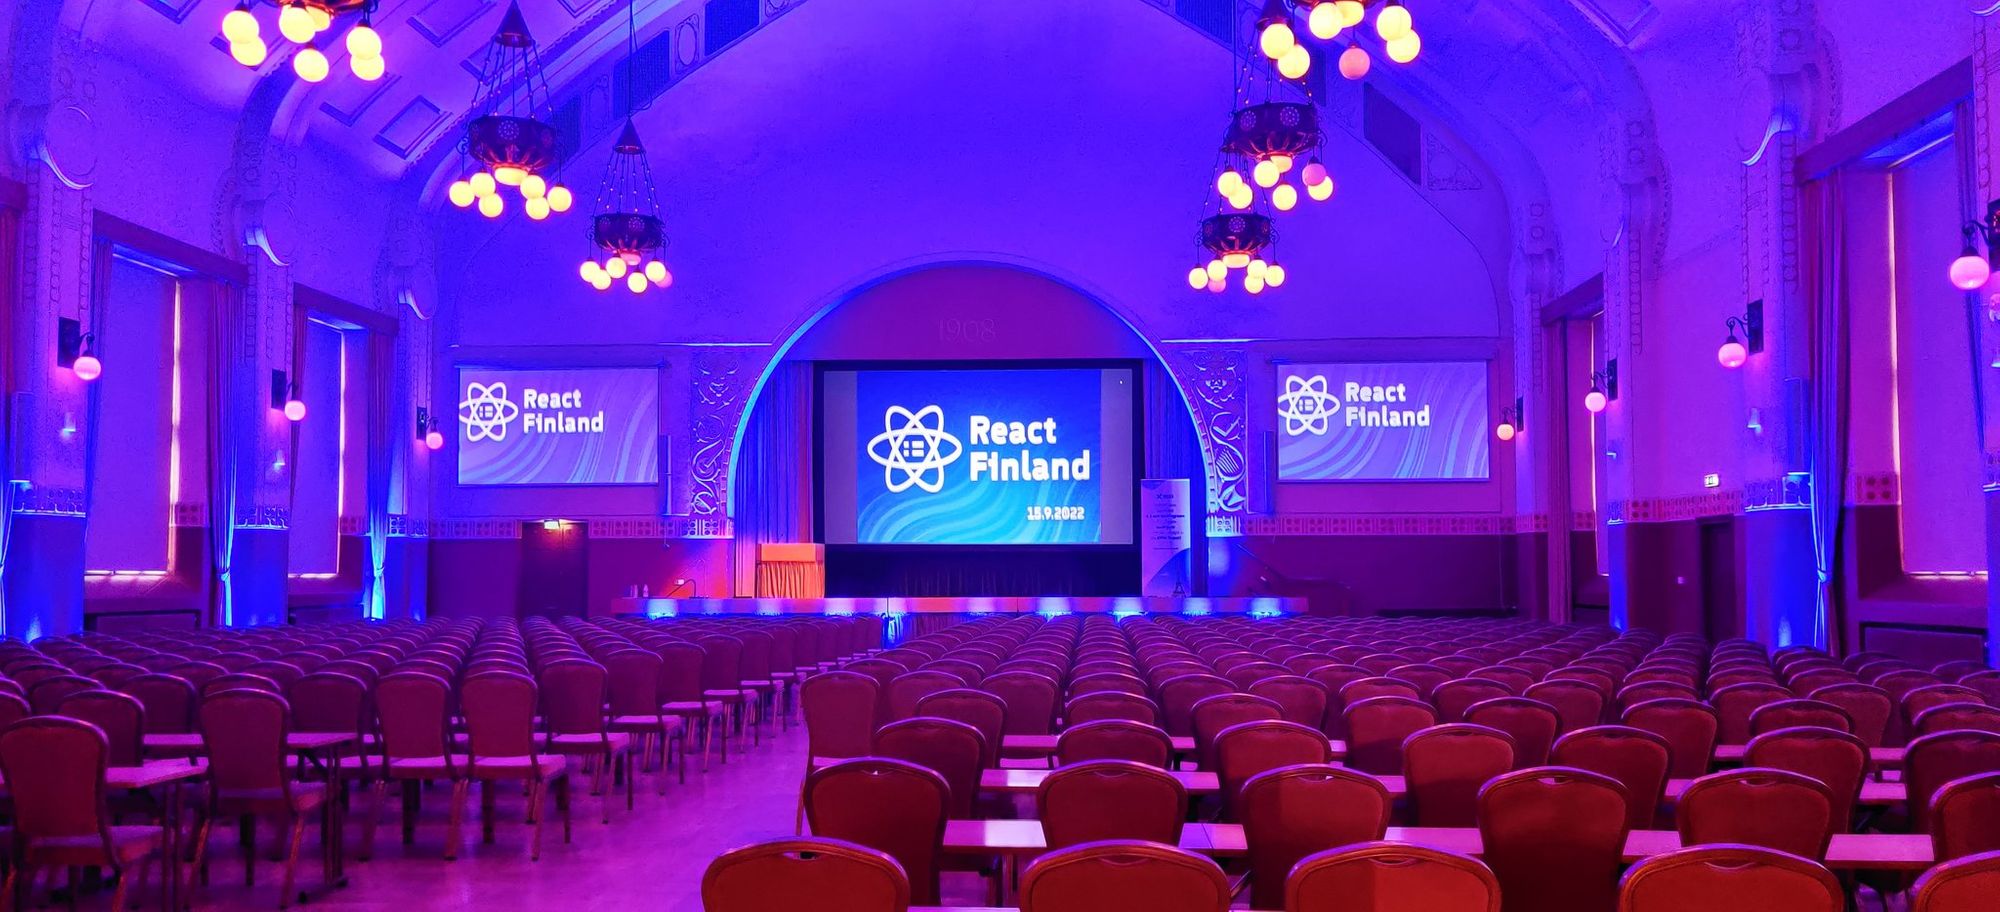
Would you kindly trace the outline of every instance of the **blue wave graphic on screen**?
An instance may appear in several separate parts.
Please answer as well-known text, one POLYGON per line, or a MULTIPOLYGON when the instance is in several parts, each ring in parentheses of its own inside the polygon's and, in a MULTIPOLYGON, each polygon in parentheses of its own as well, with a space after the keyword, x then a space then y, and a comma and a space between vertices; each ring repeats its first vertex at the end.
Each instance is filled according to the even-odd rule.
MULTIPOLYGON (((1029 370, 867 371, 856 375, 856 446, 862 450, 856 461, 856 542, 877 544, 1076 544, 1102 541, 1101 486, 1106 475, 1101 442, 1102 372, 1094 369, 1029 370), (1024 452, 1032 458, 1073 460, 1087 450, 1090 454, 1090 479, 1002 480, 972 478, 975 453, 1017 460, 1024 452), (999 422, 1055 422, 1056 443, 980 443, 971 431, 973 415, 999 422), (949 456, 936 492, 910 481, 909 473, 949 456), (912 445, 908 465, 888 452, 891 447, 912 445), (957 441, 957 447, 944 445, 928 431, 935 427, 957 441), (1081 519, 1056 519, 1059 510, 1080 510, 1081 519), (1030 520, 1031 509, 1049 508, 1051 517, 1030 520), (878 443, 871 458, 870 441, 887 434, 891 439, 878 443), (887 466, 876 457, 896 460, 887 466)), ((1120 466, 1112 478, 1128 475, 1120 466)))
POLYGON ((1487 366, 1484 362, 1341 364, 1280 364, 1277 388, 1282 392, 1324 377, 1327 394, 1339 401, 1322 435, 1310 428, 1293 435, 1285 420, 1288 405, 1279 402, 1278 464, 1281 479, 1300 481, 1337 480, 1483 480, 1489 477, 1487 366), (1417 411, 1427 405, 1429 409, 1429 426, 1410 427, 1368 426, 1351 420, 1349 408, 1417 411), (1408 402, 1350 401, 1347 387, 1350 382, 1364 387, 1403 388, 1408 402))
POLYGON ((510 421, 491 429, 500 432, 497 439, 489 433, 472 441, 463 411, 458 422, 458 483, 471 485, 655 484, 658 480, 658 375, 655 369, 503 370, 461 368, 459 380, 460 402, 473 400, 472 387, 504 387, 504 398, 519 408, 510 421), (568 433, 535 433, 528 430, 529 413, 550 414, 559 411, 586 418, 604 412, 602 432, 568 433), (529 391, 573 391, 581 396, 581 407, 570 409, 531 409, 525 404, 525 393, 529 391))

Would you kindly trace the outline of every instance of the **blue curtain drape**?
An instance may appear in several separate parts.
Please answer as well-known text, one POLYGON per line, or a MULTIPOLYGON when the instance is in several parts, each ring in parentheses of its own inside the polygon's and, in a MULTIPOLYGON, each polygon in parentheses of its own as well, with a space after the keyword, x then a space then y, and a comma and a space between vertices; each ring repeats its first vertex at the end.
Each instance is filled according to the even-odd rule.
POLYGON ((239 480, 245 432, 255 433, 255 426, 244 417, 255 413, 246 397, 252 387, 250 373, 254 368, 253 352, 245 351, 241 290, 223 283, 210 281, 195 284, 208 299, 209 328, 208 391, 206 406, 207 429, 208 535, 210 570, 209 624, 226 627, 234 622, 232 562, 238 515, 239 480))
POLYGON ((368 335, 371 380, 368 390, 366 488, 365 520, 370 560, 369 577, 363 609, 366 617, 377 620, 386 617, 387 597, 387 560, 389 540, 389 500, 392 465, 392 447, 398 445, 394 424, 393 370, 394 342, 392 337, 378 333, 368 335))
POLYGON ((1805 188, 1806 219, 1817 247, 1812 252, 1809 293, 1812 313, 1809 363, 1813 401, 1810 442, 1811 510, 1817 580, 1814 644, 1838 650, 1839 623, 1844 504, 1849 456, 1848 430, 1850 407, 1849 346, 1850 339, 1841 172, 1835 171, 1805 188))
MULTIPOLYGON (((21 483, 15 480, 14 468, 13 431, 17 417, 14 413, 12 392, 15 388, 12 364, 8 363, 0 373, 5 379, 6 397, 0 404, 0 466, 6 466, 7 478, 0 485, 0 578, 4 578, 16 499, 21 483)), ((8 341, 12 339, 12 321, 17 318, 16 302, 18 295, 18 214, 11 209, 0 208, 0 305, 5 307, 8 341)), ((5 587, 0 585, 0 636, 11 632, 4 629, 5 607, 5 587)))
POLYGON ((811 486, 813 458, 812 417, 813 365, 809 362, 787 362, 777 366, 757 398, 736 464, 733 485, 733 558, 735 592, 739 595, 754 595, 759 545, 766 542, 804 542, 813 540, 811 486))
POLYGON ((1191 579, 1194 594, 1206 594, 1208 482, 1200 439, 1187 403, 1170 372, 1157 361, 1149 361, 1143 373, 1144 414, 1143 423, 1145 477, 1159 479, 1190 479, 1191 579))

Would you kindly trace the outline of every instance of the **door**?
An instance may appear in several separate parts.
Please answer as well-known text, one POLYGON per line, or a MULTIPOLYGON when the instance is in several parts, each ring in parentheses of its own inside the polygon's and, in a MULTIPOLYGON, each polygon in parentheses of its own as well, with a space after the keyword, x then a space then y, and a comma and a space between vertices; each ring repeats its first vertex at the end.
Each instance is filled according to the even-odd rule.
POLYGON ((564 521, 541 521, 522 524, 522 556, 517 613, 523 617, 534 615, 553 616, 566 615, 580 617, 586 615, 587 524, 564 521))
POLYGON ((1735 517, 1724 517, 1715 520, 1705 521, 1698 526, 1702 579, 1702 595, 1707 638, 1712 641, 1743 636, 1745 627, 1741 614, 1736 555, 1735 517))

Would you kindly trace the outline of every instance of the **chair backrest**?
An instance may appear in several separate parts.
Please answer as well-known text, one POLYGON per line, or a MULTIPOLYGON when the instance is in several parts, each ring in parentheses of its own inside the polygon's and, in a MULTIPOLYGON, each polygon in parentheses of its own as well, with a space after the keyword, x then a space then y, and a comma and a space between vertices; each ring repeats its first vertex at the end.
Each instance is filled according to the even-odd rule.
POLYGON ((1515 768, 1546 765, 1550 751, 1560 729, 1561 719, 1555 708, 1538 700, 1526 697, 1501 697, 1480 702, 1466 709, 1466 721, 1506 732, 1515 744, 1515 768))
POLYGON ((1828 728, 1852 732, 1855 724, 1851 715, 1843 708, 1835 704, 1807 698, 1797 698, 1766 704, 1753 711, 1750 720, 1751 738, 1776 729, 1806 726, 1828 728))
POLYGON ((918 670, 899 675, 888 683, 888 700, 891 720, 907 719, 917 715, 917 705, 925 697, 942 691, 967 687, 965 682, 955 675, 935 670, 918 670))
POLYGON ((1165 731, 1157 726, 1120 719, 1104 719, 1068 726, 1058 738, 1056 756, 1059 763, 1066 764, 1095 760, 1123 760, 1164 768, 1172 757, 1172 739, 1165 731))
POLYGON ((1903 774, 1910 808, 1914 818, 1911 822, 1915 832, 1928 832, 1929 810, 1933 796, 1948 782, 1967 776, 2000 771, 2000 733, 1967 730, 1942 732, 1922 736, 1909 743, 1905 751, 1903 774))
POLYGON ((1003 670, 988 676, 981 681, 981 689, 998 696, 1006 708, 1003 730, 1005 734, 1040 735, 1049 733, 1052 729, 1059 696, 1059 687, 1054 680, 1033 672, 1003 670))
POLYGON ((1911 724, 1912 736, 1918 736, 1952 730, 1973 730, 2000 732, 2000 709, 1983 703, 1956 702, 1935 705, 1923 710, 1915 716, 1911 724))
POLYGON ((800 686, 800 697, 811 757, 845 759, 867 756, 872 751, 875 713, 878 702, 880 685, 871 676, 845 671, 829 671, 811 676, 800 686))
POLYGON ((368 687, 364 682, 350 675, 338 672, 315 671, 304 675, 291 685, 287 697, 292 710, 291 722, 293 730, 301 732, 339 732, 360 735, 366 732, 370 721, 368 687))
POLYGON ((949 812, 954 819, 970 818, 977 797, 986 749, 979 731, 964 723, 942 718, 915 717, 891 723, 876 730, 872 752, 875 756, 904 760, 934 771, 944 779, 950 790, 949 812))
POLYGON ((1619 890, 1619 912, 1679 912, 1686 909, 1707 912, 1841 912, 1846 907, 1845 892, 1838 879, 1819 862, 1794 854, 1748 845, 1703 845, 1652 856, 1627 872, 1619 890))
POLYGON ((1245 722, 1281 719, 1283 714, 1280 705, 1270 699, 1245 693, 1227 693, 1203 698, 1194 705, 1191 712, 1198 767, 1204 769, 1215 769, 1214 740, 1222 730, 1245 722))
POLYGON ((1270 699, 1279 705, 1282 719, 1318 728, 1323 724, 1327 704, 1330 696, 1325 685, 1310 678, 1294 674, 1284 674, 1264 678, 1250 684, 1249 691, 1253 695, 1270 699))
POLYGON ((1157 704, 1147 697, 1123 693, 1101 692, 1072 697, 1064 707, 1063 714, 1066 725, 1071 726, 1101 720, 1125 720, 1158 726, 1162 720, 1157 704))
POLYGON ((919 701, 917 709, 918 716, 949 719, 967 724, 980 732, 984 751, 981 765, 985 768, 998 768, 1004 734, 1005 704, 998 696, 982 690, 960 688, 930 694, 919 701))
POLYGON ((1159 685, 1159 699, 1164 719, 1164 728, 1173 736, 1194 736, 1192 709, 1203 698, 1235 692, 1234 685, 1225 678, 1210 674, 1183 674, 1166 679, 1159 685))
POLYGON ((376 686, 376 710, 384 754, 389 760, 434 758, 448 755, 446 725, 450 687, 444 680, 428 673, 398 671, 384 676, 376 686))
POLYGON ((1139 841, 1115 840, 1083 844, 1045 854, 1029 865, 1020 880, 1020 912, 1103 912, 1110 909, 1142 909, 1148 912, 1225 912, 1231 897, 1228 880, 1216 863, 1205 857, 1171 846, 1139 841))
POLYGON ((534 723, 539 697, 537 681, 525 674, 497 669, 468 675, 461 687, 460 704, 467 728, 469 762, 476 772, 482 760, 532 758, 538 753, 534 723))
POLYGON ((1087 842, 1111 839, 1131 839, 1178 845, 1189 805, 1186 789, 1176 777, 1157 767, 1127 761, 1101 760, 1062 766, 1045 777, 1037 792, 1037 812, 1048 848, 1055 849, 1087 842))
POLYGON ((1682 699, 1694 701, 1699 699, 1699 694, 1692 685, 1675 681, 1648 680, 1628 684, 1618 691, 1615 697, 1615 703, 1621 715, 1640 703, 1661 699, 1682 699))
POLYGON ((1432 693, 1432 702, 1437 709, 1440 722, 1451 723, 1468 721, 1465 716, 1471 706, 1481 702, 1515 695, 1518 691, 1503 682, 1482 678, 1461 678, 1440 684, 1432 693))
POLYGON ((155 672, 135 676, 127 680, 121 690, 139 700, 145 708, 146 734, 184 734, 193 732, 195 712, 200 697, 192 682, 174 675, 155 672))
POLYGON ((1810 777, 1826 785, 1832 798, 1830 827, 1834 833, 1844 833, 1850 830, 1854 807, 1871 766, 1868 748, 1853 734, 1829 728, 1795 727, 1766 732, 1753 738, 1746 749, 1745 763, 1753 767, 1782 770, 1810 777))
POLYGON ((702 701, 702 676, 705 654, 700 646, 686 642, 665 642, 653 648, 661 659, 659 686, 659 695, 662 703, 696 703, 702 701))
POLYGON ((1832 807, 1835 797, 1827 785, 1814 778, 1782 770, 1751 767, 1717 773, 1695 779, 1680 797, 1675 816, 1683 845, 1740 844, 1778 850, 1822 863, 1834 832, 1832 807))
POLYGON ((1469 723, 1448 723, 1424 729, 1409 735, 1402 746, 1408 798, 1412 806, 1417 827, 1469 827, 1475 825, 1479 789, 1490 779, 1515 768, 1513 739, 1500 730, 1469 723))
POLYGON ((1410 734, 1437 723, 1436 713, 1430 704, 1411 697, 1381 696, 1348 703, 1343 711, 1349 746, 1346 764, 1361 771, 1379 775, 1402 774, 1402 744, 1410 734))
POLYGON ((245 671, 234 671, 210 678, 200 685, 200 692, 205 695, 223 690, 236 690, 241 689, 258 690, 281 695, 284 688, 275 680, 265 676, 245 671))
POLYGON ((1845 682, 1821 687, 1808 693, 1808 698, 1839 706, 1848 713, 1853 722, 1852 732, 1871 748, 1886 744, 1888 723, 1895 713, 1895 701, 1881 688, 1858 682, 1845 682))
POLYGON ((1223 730, 1216 738, 1216 767, 1222 791, 1224 817, 1232 820, 1241 786, 1255 775, 1270 770, 1297 764, 1326 764, 1333 760, 1329 740, 1317 728, 1276 720, 1262 720, 1242 723, 1223 730))
POLYGON ((742 680, 740 676, 743 641, 733 636, 717 634, 700 636, 696 641, 703 653, 700 679, 703 690, 720 690, 735 691, 740 689, 742 680))
POLYGON ((57 714, 81 720, 97 726, 107 739, 107 763, 111 766, 139 766, 144 760, 143 736, 144 730, 144 706, 130 695, 106 690, 88 690, 69 695, 57 709, 57 714))
POLYGON ((606 676, 608 713, 613 717, 640 716, 658 716, 662 702, 659 690, 661 659, 657 653, 642 649, 622 648, 601 657, 606 676))
POLYGON ((1342 685, 1338 695, 1345 706, 1363 700, 1381 696, 1396 696, 1427 701, 1421 687, 1415 683, 1385 676, 1372 676, 1349 681, 1342 685))
POLYGON ((1939 787, 1930 800, 1929 816, 1935 859, 1942 861, 2000 850, 2000 773, 1983 773, 1952 780, 1939 787))
POLYGON ((1252 908, 1280 909, 1285 896, 1285 877, 1302 858, 1325 849, 1383 838, 1393 805, 1387 789, 1378 778, 1333 764, 1298 764, 1261 772, 1244 783, 1237 798, 1237 815, 1244 827, 1251 869, 1252 908))
POLYGON ((39 715, 54 714, 59 706, 71 695, 85 691, 100 689, 100 684, 95 679, 75 674, 59 674, 43 678, 27 687, 27 700, 33 712, 39 715))
POLYGON ((1618 782, 1627 801, 1628 829, 1649 829, 1663 798, 1669 765, 1670 747, 1658 735, 1630 727, 1607 725, 1584 729, 1563 735, 1552 749, 1551 762, 1556 766, 1582 769, 1606 776, 1618 782))
POLYGON ((1719 726, 1718 736, 1722 744, 1746 744, 1751 736, 1750 717, 1755 710, 1765 705, 1792 699, 1794 695, 1790 690, 1773 682, 1745 682, 1720 688, 1710 695, 1709 703, 1716 710, 1719 726))
POLYGON ((1995 895, 2000 895, 2000 852, 1990 852, 1942 863, 1932 868, 1917 880, 1912 893, 1913 899, 1909 907, 1910 912, 1988 912, 1992 907, 1995 895))
POLYGON ((1589 685, 1575 681, 1557 679, 1541 681, 1524 690, 1523 695, 1555 707, 1562 721, 1561 729, 1565 732, 1578 730, 1599 724, 1602 718, 1605 700, 1602 693, 1589 685))
MULTIPOLYGON (((927 905, 938 903, 939 861, 950 800, 950 788, 942 777, 927 768, 890 758, 867 758, 840 762, 814 771, 804 785, 804 801, 810 828, 815 835, 848 841, 890 855, 909 877, 910 902, 927 905)), ((818 901, 799 908, 818 908, 818 901)))
POLYGON ((1478 819, 1485 861, 1501 882, 1504 908, 1508 912, 1609 912, 1615 903, 1624 845, 1629 829, 1624 788, 1614 779, 1584 770, 1556 766, 1515 771, 1489 781, 1480 792, 1478 819))
POLYGON ((702 883, 702 908, 708 912, 765 912, 782 909, 812 909, 833 912, 906 912, 910 902, 910 884, 901 866, 885 853, 846 841, 819 837, 796 837, 749 846, 724 853, 709 864, 702 883))
POLYGON ((103 734, 88 722, 57 716, 38 716, 19 720, 0 733, 0 773, 13 797, 12 814, 16 840, 29 842, 46 839, 85 840, 100 844, 108 858, 112 847, 104 797, 108 750, 103 734))
POLYGON ((201 731, 209 762, 208 773, 211 785, 225 798, 232 793, 275 793, 289 797, 290 779, 286 771, 289 754, 286 741, 290 728, 290 707, 281 695, 258 689, 244 688, 211 692, 204 697, 199 712, 201 731))
POLYGON ((607 728, 605 711, 608 675, 604 666, 588 659, 562 659, 544 665, 535 676, 545 726, 552 735, 605 735, 607 728))
POLYGON ((1435 849, 1400 843, 1368 841, 1319 852, 1300 861, 1285 881, 1282 908, 1302 912, 1498 912, 1502 909, 1500 883, 1492 870, 1476 859, 1435 849))
POLYGON ((1706 774, 1711 764, 1719 728, 1718 714, 1706 704, 1689 698, 1660 698, 1627 706, 1622 719, 1624 725, 1659 735, 1669 746, 1669 777, 1674 778, 1695 778, 1706 774))

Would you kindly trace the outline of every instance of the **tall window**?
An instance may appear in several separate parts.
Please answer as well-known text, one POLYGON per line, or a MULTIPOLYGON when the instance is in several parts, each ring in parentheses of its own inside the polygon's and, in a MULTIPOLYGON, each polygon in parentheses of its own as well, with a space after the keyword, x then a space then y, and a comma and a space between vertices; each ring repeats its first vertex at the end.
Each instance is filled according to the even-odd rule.
POLYGON ((92 572, 163 573, 171 567, 173 510, 181 469, 177 433, 182 402, 183 285, 172 269, 115 247, 96 316, 86 328, 94 335, 92 348, 106 367, 91 389, 88 512, 85 541, 85 566, 92 572))
POLYGON ((366 336, 314 315, 305 321, 301 361, 296 375, 297 393, 307 407, 306 419, 298 424, 292 513, 289 541, 290 574, 307 577, 330 577, 339 571, 339 545, 343 517, 360 515, 346 508, 348 489, 357 486, 362 475, 350 470, 349 460, 360 453, 365 430, 357 415, 358 395, 366 369, 366 336))

